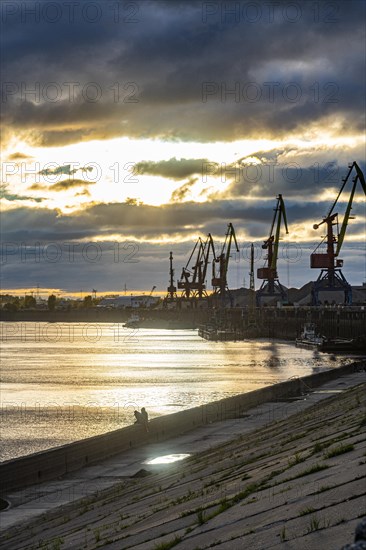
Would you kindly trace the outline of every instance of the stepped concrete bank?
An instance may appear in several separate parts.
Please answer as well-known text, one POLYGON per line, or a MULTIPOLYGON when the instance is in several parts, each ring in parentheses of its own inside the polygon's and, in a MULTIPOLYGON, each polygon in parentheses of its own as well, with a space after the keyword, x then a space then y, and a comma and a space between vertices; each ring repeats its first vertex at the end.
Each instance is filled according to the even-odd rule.
POLYGON ((361 360, 351 364, 265 387, 248 393, 235 396, 205 405, 151 420, 149 433, 145 432, 142 426, 135 425, 42 452, 0 463, 1 495, 6 495, 11 491, 56 478, 107 458, 121 452, 144 445, 160 442, 202 426, 215 422, 239 417, 249 409, 267 402, 294 398, 340 376, 364 370, 366 366, 366 360, 361 360))

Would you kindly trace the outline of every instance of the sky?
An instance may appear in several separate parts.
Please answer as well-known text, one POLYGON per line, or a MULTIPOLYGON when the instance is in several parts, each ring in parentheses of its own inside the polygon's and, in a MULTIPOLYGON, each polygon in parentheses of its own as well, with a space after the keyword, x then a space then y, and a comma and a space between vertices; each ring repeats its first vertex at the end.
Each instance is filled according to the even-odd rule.
MULTIPOLYGON (((282 284, 297 287, 317 278, 319 271, 310 269, 310 254, 324 235, 312 227, 327 215, 351 163, 355 160, 366 174, 365 139, 365 1, 261 2, 136 1, 21 2, 4 0, 1 4, 2 48, 1 286, 3 291, 41 288, 46 292, 56 290, 60 295, 85 294, 97 289, 99 293, 149 291, 154 286, 163 293, 169 279, 169 252, 173 250, 175 274, 178 278, 197 239, 211 233, 220 253, 229 221, 234 224, 239 248, 230 260, 229 283, 232 288, 249 286, 249 247, 254 241, 256 249, 256 268, 264 265, 263 241, 268 237, 277 195, 282 193, 286 205, 289 233, 282 230, 278 268, 282 284)), ((365 244, 366 209, 361 186, 354 197, 352 216, 340 257, 344 259, 344 274, 351 284, 362 284, 366 277, 365 244)), ((350 193, 351 179, 336 207, 341 223, 350 193)))

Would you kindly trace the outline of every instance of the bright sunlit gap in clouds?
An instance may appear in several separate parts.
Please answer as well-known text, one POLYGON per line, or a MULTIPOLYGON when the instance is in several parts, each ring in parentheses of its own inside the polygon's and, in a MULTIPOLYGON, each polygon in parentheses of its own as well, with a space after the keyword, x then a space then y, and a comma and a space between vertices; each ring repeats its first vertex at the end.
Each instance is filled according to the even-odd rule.
MULTIPOLYGON (((286 151, 283 156, 283 163, 295 163, 300 149, 302 158, 315 148, 332 147, 345 149, 358 146, 362 143, 363 138, 358 136, 332 137, 326 131, 310 141, 305 139, 277 140, 243 140, 228 142, 201 143, 150 139, 141 140, 126 138, 82 142, 62 147, 32 147, 23 142, 12 143, 11 151, 19 151, 28 157, 19 163, 14 176, 10 174, 7 179, 10 188, 36 199, 42 198, 42 207, 57 208, 69 213, 93 202, 124 202, 131 198, 142 203, 157 206, 171 202, 183 202, 191 200, 202 203, 212 199, 217 194, 224 197, 230 184, 230 165, 259 165, 262 161, 254 155, 258 150, 263 154, 277 149, 286 151), (184 178, 173 178, 139 172, 135 167, 136 163, 148 161, 154 163, 171 160, 202 159, 200 173, 184 178), (36 173, 46 169, 52 170, 70 165, 74 174, 60 173, 42 175, 36 173), (78 180, 77 184, 61 189, 55 184, 73 179, 78 180), (86 166, 90 167, 88 171, 81 170, 86 166), (218 173, 212 173, 215 165, 218 173)), ((34 207, 34 201, 29 200, 22 203, 34 207)))

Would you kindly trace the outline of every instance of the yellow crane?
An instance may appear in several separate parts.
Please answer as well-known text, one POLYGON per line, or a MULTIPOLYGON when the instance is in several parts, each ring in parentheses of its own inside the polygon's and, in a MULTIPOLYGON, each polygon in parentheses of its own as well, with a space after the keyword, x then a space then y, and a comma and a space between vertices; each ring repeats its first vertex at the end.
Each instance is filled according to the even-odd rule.
POLYGON ((344 304, 349 306, 352 302, 352 288, 345 278, 341 270, 343 266, 343 260, 338 258, 340 252, 343 244, 349 220, 354 218, 350 215, 355 193, 359 181, 366 196, 366 187, 364 175, 357 163, 354 162, 348 166, 348 172, 346 176, 342 181, 342 185, 337 197, 329 211, 327 216, 319 223, 312 226, 316 231, 322 224, 326 224, 327 230, 326 235, 311 255, 310 260, 310 267, 316 269, 322 269, 317 281, 313 284, 312 293, 312 305, 320 305, 319 294, 320 291, 334 291, 341 290, 344 294, 344 304), (339 231, 338 214, 334 210, 343 191, 353 171, 355 171, 355 175, 343 220, 339 231), (318 249, 326 241, 326 252, 319 252, 318 249), (334 234, 333 227, 337 225, 337 235, 334 234))
POLYGON ((287 234, 288 234, 288 229, 285 205, 282 195, 278 194, 277 200, 269 236, 262 246, 263 249, 267 250, 266 262, 265 266, 257 269, 257 277, 263 280, 262 284, 257 293, 257 304, 259 307, 264 296, 273 297, 277 296, 286 301, 286 291, 279 281, 277 269, 278 252, 281 228, 282 222, 284 226, 287 234), (276 230, 274 234, 275 223, 276 225, 276 230))

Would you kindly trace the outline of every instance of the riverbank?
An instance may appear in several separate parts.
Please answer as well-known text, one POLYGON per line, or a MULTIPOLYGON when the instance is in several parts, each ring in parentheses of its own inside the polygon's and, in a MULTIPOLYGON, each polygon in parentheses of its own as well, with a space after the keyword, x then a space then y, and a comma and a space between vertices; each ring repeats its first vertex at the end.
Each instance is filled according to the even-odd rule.
POLYGON ((357 519, 364 510, 365 448, 365 412, 364 371, 360 370, 327 382, 319 388, 308 389, 296 398, 276 399, 249 408, 237 418, 220 420, 164 442, 147 445, 126 452, 58 480, 7 495, 13 507, 1 514, 2 533, 0 541, 8 550, 37 548, 41 540, 44 547, 55 548, 160 549, 175 546, 181 549, 217 547, 222 548, 278 548, 336 549, 352 540, 357 519), (186 453, 192 456, 173 465, 146 464, 147 459, 171 453, 186 453))
POLYGON ((123 324, 128 321, 132 314, 137 312, 141 320, 137 328, 190 329, 197 328, 200 323, 206 322, 210 314, 209 310, 168 310, 166 309, 156 310, 141 308, 116 309, 98 308, 81 308, 70 310, 30 310, 8 311, 0 308, 0 321, 19 323, 29 322, 36 323, 117 323, 123 324))

